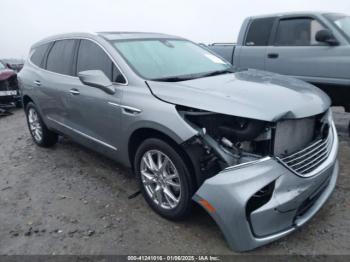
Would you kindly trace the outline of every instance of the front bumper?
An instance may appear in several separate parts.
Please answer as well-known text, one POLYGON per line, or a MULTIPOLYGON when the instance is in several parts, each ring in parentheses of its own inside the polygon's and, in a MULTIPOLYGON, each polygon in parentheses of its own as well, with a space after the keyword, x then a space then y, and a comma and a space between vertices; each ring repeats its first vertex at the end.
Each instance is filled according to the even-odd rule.
POLYGON ((222 231, 230 247, 236 251, 247 251, 274 241, 296 230, 310 220, 325 203, 335 188, 339 170, 337 159, 338 143, 337 133, 334 125, 332 125, 333 139, 332 147, 328 157, 316 170, 316 174, 310 177, 301 177, 280 163, 277 159, 268 157, 255 162, 225 169, 215 176, 205 181, 192 198, 204 207, 214 219, 222 231), (263 205, 247 213, 247 204, 254 194, 271 183, 274 187, 270 199, 263 205), (202 203, 210 203, 209 207, 202 203))
POLYGON ((18 90, 9 90, 7 91, 0 91, 0 103, 4 103, 5 104, 14 102, 21 101, 21 97, 18 90))

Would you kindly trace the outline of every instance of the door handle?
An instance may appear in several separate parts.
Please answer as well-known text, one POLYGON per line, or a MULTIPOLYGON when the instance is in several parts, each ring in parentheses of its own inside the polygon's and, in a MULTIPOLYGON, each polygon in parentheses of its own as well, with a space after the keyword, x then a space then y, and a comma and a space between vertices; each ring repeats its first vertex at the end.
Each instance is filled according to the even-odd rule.
POLYGON ((37 80, 35 80, 34 83, 35 85, 40 86, 41 86, 41 82, 37 80))
POLYGON ((79 95, 80 93, 78 89, 72 88, 74 89, 70 89, 69 92, 73 95, 79 95))
POLYGON ((270 53, 266 56, 268 56, 268 58, 275 59, 279 57, 279 54, 277 53, 270 53))

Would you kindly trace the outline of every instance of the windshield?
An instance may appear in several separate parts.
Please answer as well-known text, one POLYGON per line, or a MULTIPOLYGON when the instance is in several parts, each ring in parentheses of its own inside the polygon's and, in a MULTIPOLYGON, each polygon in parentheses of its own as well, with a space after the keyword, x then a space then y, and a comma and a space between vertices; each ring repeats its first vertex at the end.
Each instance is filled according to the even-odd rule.
POLYGON ((344 33, 345 33, 348 38, 350 38, 350 16, 339 14, 326 14, 325 16, 336 26, 344 33))
POLYGON ((145 79, 164 81, 179 81, 213 75, 217 72, 223 72, 230 69, 231 65, 227 62, 201 47, 187 40, 167 39, 139 39, 135 40, 124 40, 114 41, 113 44, 133 69, 137 73, 145 79))

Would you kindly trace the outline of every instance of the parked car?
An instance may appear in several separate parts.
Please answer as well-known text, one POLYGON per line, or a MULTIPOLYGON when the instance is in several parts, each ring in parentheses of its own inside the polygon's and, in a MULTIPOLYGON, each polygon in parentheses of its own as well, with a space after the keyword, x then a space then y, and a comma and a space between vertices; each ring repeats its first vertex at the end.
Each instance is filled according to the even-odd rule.
POLYGON ((331 97, 333 105, 342 106, 350 113, 350 16, 342 14, 310 12, 291 13, 249 17, 242 24, 236 44, 230 44, 218 43, 209 45, 208 48, 225 58, 237 67, 244 68, 254 68, 274 72, 285 75, 293 76, 318 86, 331 97))
POLYGON ((23 64, 19 63, 11 63, 13 64, 8 64, 8 68, 12 69, 13 70, 18 73, 19 72, 20 72, 23 67, 23 64))
POLYGON ((337 150, 338 140, 330 109, 330 101, 327 95, 317 88, 300 80, 257 70, 234 71, 230 64, 202 47, 188 40, 174 36, 150 33, 122 33, 106 32, 94 34, 76 33, 50 37, 35 44, 20 74, 21 86, 29 130, 36 144, 45 147, 53 146, 57 141, 58 134, 62 134, 131 168, 140 181, 140 187, 146 201, 155 212, 168 219, 180 219, 189 214, 194 200, 204 207, 215 220, 223 232, 231 248, 237 251, 249 250, 268 243, 292 232, 307 222, 323 205, 334 190, 338 174, 337 150))
POLYGON ((4 59, 0 60, 0 62, 2 62, 5 66, 6 64, 6 67, 13 70, 17 73, 23 68, 23 63, 24 61, 20 59, 4 59))
POLYGON ((12 103, 16 105, 16 107, 21 107, 22 105, 21 101, 21 97, 19 93, 17 77, 17 73, 10 69, 4 64, 0 61, 0 104, 4 104, 7 105, 12 103))

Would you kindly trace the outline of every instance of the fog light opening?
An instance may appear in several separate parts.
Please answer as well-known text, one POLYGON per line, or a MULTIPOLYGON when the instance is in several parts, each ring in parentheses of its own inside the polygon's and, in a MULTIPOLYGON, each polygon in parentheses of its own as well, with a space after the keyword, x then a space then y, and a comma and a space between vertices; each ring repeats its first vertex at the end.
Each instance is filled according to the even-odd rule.
POLYGON ((249 217, 252 212, 257 209, 269 202, 272 196, 275 186, 275 181, 272 182, 259 190, 249 199, 247 203, 246 208, 247 217, 249 217))

